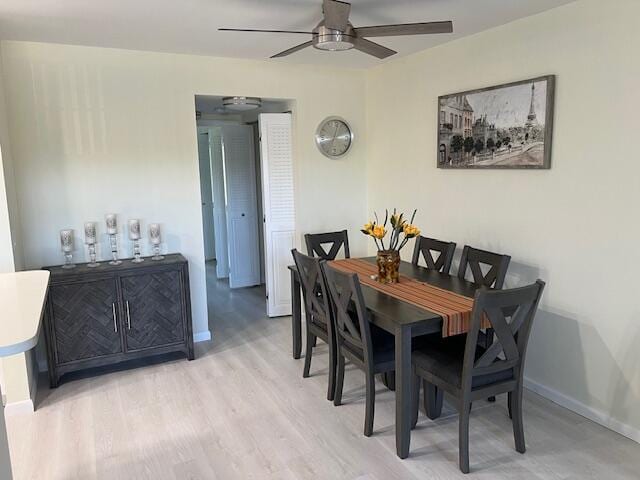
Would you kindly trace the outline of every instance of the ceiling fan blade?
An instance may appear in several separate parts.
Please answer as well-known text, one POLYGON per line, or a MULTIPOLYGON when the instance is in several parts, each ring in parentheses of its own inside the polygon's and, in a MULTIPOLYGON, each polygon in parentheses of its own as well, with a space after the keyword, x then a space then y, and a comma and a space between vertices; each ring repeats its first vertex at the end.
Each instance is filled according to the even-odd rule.
POLYGON ((248 29, 226 28, 218 28, 219 31, 247 32, 271 33, 284 33, 301 34, 305 34, 312 35, 314 32, 297 31, 283 30, 277 30, 255 29, 248 29))
POLYGON ((323 0, 324 23, 325 27, 335 30, 344 31, 347 29, 351 5, 350 3, 336 0, 323 0))
POLYGON ((355 30, 357 35, 363 37, 399 36, 408 35, 436 34, 443 33, 453 33, 453 23, 450 21, 441 21, 439 22, 432 22, 390 25, 373 26, 356 28, 355 30))
POLYGON ((383 59, 393 55, 397 53, 397 52, 381 45, 362 38, 357 37, 353 37, 352 40, 354 43, 354 48, 358 50, 381 59, 383 59))
POLYGON ((313 43, 312 41, 308 41, 278 53, 270 57, 271 58, 277 58, 287 56, 312 45, 313 43))

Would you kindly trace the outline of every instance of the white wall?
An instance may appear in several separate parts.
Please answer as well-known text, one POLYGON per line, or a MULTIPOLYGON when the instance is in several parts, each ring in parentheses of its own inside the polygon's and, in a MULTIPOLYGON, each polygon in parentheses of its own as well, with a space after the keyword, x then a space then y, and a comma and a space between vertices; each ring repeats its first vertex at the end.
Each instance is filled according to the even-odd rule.
POLYGON ((635 143, 639 123, 640 35, 637 25, 640 3, 636 0, 599 1, 581 1, 380 66, 368 72, 367 101, 368 178, 370 210, 396 206, 406 210, 418 208, 417 222, 426 235, 511 254, 513 258, 506 286, 522 285, 539 277, 548 282, 529 346, 526 374, 533 387, 571 407, 640 440, 640 308, 636 270, 640 260, 640 225, 637 210, 640 200, 640 164, 635 143), (557 74, 557 82, 552 167, 549 171, 455 171, 436 169, 437 96, 541 75, 557 74))
POLYGON ((14 249, 11 224, 11 206, 15 211, 15 194, 13 174, 13 166, 9 136, 7 108, 6 109, 4 90, 4 76, 1 63, 2 57, 0 51, 0 273, 15 271, 16 265, 16 259, 14 256, 14 249))
MULTIPOLYGON (((326 159, 316 149, 312 139, 317 125, 325 116, 338 114, 352 121, 356 133, 365 131, 364 72, 354 70, 285 65, 276 63, 45 44, 2 42, 2 50, 19 207, 26 265, 33 268, 61 262, 57 232, 64 227, 76 228, 79 246, 82 222, 92 220, 103 222, 105 212, 118 212, 122 221, 134 217, 163 224, 168 251, 183 251, 190 263, 194 332, 202 338, 207 329, 204 263, 194 95, 239 95, 295 99, 294 136, 298 242, 304 232, 346 227, 355 232, 366 212, 365 142, 357 142, 349 156, 339 163, 326 159)), ((353 236, 354 252, 366 250, 363 238, 353 236)), ((121 241, 123 253, 130 254, 129 242, 121 241)), ((103 241, 101 256, 108 254, 103 241)), ((81 247, 77 256, 85 258, 81 247)))

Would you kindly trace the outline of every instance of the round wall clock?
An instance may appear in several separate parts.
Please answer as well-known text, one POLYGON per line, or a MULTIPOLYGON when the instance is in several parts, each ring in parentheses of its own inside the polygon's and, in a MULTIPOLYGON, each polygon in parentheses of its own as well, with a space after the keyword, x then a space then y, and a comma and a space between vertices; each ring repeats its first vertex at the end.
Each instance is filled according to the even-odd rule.
POLYGON ((335 159, 344 156, 349 150, 353 142, 354 134, 350 127, 344 119, 336 116, 332 116, 323 120, 318 127, 316 131, 315 138, 316 144, 321 153, 330 158, 335 159))

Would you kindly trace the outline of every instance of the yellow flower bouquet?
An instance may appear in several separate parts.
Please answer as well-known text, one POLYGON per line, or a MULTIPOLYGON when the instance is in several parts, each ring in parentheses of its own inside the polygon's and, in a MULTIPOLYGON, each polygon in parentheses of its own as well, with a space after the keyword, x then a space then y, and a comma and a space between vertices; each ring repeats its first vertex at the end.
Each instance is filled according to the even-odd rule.
POLYGON ((375 221, 371 221, 364 225, 361 231, 364 234, 372 237, 378 249, 377 259, 378 271, 378 280, 382 283, 397 283, 399 279, 400 250, 405 246, 410 239, 420 235, 420 229, 413 224, 417 210, 413 212, 410 221, 406 221, 403 213, 398 213, 395 208, 389 218, 388 210, 385 210, 385 217, 384 222, 380 223, 377 214, 374 213, 375 221), (387 244, 385 242, 385 237, 390 230, 390 236, 387 244), (387 224, 391 225, 389 231, 387 229, 387 224))

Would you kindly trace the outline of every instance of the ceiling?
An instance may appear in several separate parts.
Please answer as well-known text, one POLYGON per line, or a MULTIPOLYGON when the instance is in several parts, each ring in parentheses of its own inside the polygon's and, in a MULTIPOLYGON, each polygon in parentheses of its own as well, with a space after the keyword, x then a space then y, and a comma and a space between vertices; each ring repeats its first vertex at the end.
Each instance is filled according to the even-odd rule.
MULTIPOLYGON (((218 32, 217 27, 310 30, 322 19, 321 0, 1 0, 0 5, 0 39, 33 41, 242 58, 266 59, 271 55, 310 39, 305 35, 285 34, 218 32)), ((454 34, 380 38, 374 40, 399 52, 393 59, 553 8, 574 0, 353 0, 350 20, 356 26, 448 20, 454 21, 454 34)), ((272 62, 307 63, 365 68, 384 62, 357 51, 324 52, 309 48, 272 62)))

